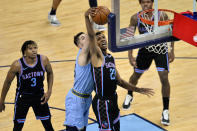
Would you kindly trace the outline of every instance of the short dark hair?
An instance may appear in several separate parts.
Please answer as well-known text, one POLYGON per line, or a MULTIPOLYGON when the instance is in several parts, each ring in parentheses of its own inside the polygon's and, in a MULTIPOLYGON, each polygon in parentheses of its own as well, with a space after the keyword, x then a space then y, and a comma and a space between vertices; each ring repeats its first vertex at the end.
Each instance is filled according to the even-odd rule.
MULTIPOLYGON (((139 2, 140 4, 142 0, 139 0, 139 2)), ((154 2, 154 0, 150 0, 153 2, 154 2)))
POLYGON ((79 36, 82 34, 86 34, 84 32, 81 32, 77 33, 74 37, 74 43, 77 47, 78 45, 79 36))
POLYGON ((25 51, 28 47, 28 45, 36 44, 36 42, 31 40, 28 40, 24 42, 21 48, 22 55, 24 56, 25 51))

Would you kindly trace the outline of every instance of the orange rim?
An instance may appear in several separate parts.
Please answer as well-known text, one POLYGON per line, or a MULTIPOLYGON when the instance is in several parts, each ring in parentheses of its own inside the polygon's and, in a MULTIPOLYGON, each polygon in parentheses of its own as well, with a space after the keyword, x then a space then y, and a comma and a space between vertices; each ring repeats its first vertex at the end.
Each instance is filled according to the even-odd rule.
MULTIPOLYGON (((140 15, 138 15, 140 19, 143 23, 145 23, 149 25, 154 25, 154 21, 145 19, 141 17, 144 13, 151 12, 155 10, 153 9, 149 9, 149 10, 142 11, 142 12, 138 14, 140 15)), ((158 23, 159 27, 160 26, 172 24, 174 19, 170 19, 172 20, 160 21, 158 23)), ((158 11, 163 11, 173 13, 173 14, 177 12, 171 10, 165 9, 158 9, 158 11)))

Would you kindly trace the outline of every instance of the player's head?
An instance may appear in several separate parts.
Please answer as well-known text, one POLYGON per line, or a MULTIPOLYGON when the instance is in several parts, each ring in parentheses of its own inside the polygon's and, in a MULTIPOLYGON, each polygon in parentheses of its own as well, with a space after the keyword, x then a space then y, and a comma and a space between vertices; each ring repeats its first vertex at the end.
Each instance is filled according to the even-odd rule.
POLYGON ((155 0, 139 0, 139 2, 142 8, 142 10, 145 10, 152 9, 154 1, 155 0))
POLYGON ((25 41, 22 46, 21 49, 22 54, 23 56, 36 57, 37 53, 37 49, 38 49, 36 42, 35 42, 31 40, 27 40, 29 41, 25 41))
POLYGON ((81 32, 77 33, 74 37, 74 43, 77 47, 82 48, 84 44, 86 44, 88 41, 89 43, 88 39, 88 35, 83 32, 81 32))
POLYGON ((96 34, 96 38, 98 46, 99 46, 102 51, 106 51, 107 49, 107 41, 105 35, 101 32, 97 32, 96 34))

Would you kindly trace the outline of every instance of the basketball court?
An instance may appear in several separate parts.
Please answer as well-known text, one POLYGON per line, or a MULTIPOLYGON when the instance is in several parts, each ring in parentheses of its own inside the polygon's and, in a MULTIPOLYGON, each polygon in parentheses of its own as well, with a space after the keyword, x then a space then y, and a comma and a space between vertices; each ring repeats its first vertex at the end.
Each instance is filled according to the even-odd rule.
MULTIPOLYGON (((5 1, 1 0, 0 18, 0 77, 0 91, 1 89, 10 65, 13 61, 21 57, 20 49, 23 42, 30 39, 36 41, 38 44, 38 53, 48 56, 54 71, 54 82, 52 95, 48 103, 51 107, 52 121, 55 130, 60 130, 64 129, 63 123, 65 115, 65 97, 68 91, 72 88, 73 84, 74 67, 75 59, 78 50, 73 43, 73 36, 80 31, 86 31, 85 28, 84 12, 89 8, 88 0, 63 0, 58 9, 57 14, 57 18, 61 21, 61 26, 57 27, 52 26, 47 22, 47 17, 52 1, 50 0, 39 0, 35 1, 31 0, 16 0, 18 1, 8 0, 5 1)), ((174 62, 170 64, 169 80, 171 85, 170 114, 171 126, 164 126, 160 124, 162 105, 161 86, 154 62, 149 70, 143 75, 139 82, 138 86, 142 87, 153 88, 155 92, 154 96, 149 98, 149 97, 134 93, 134 99, 130 110, 122 110, 122 105, 127 91, 121 88, 117 87, 118 100, 121 116, 121 129, 125 131, 129 130, 139 131, 136 129, 147 129, 151 131, 155 131, 155 129, 159 131, 167 130, 170 131, 188 131, 196 129, 197 121, 197 94, 197 76, 197 48, 194 46, 183 41, 177 41, 175 44, 175 58, 174 62)), ((8 131, 13 129, 13 118, 14 108, 13 104, 16 90, 16 78, 12 84, 6 98, 6 110, 0 114, 0 131, 8 131)), ((135 13, 141 9, 138 0, 120 0, 120 28, 124 28, 129 25, 130 17, 135 13)), ((193 0, 188 1, 182 0, 159 0, 158 8, 173 10, 177 12, 183 12, 188 10, 192 11, 193 7, 193 0)), ((116 60, 116 65, 122 78, 128 81, 130 76, 133 72, 133 68, 129 64, 127 51, 124 52, 112 53, 116 60)), ((25 131, 42 131, 43 129, 41 122, 36 119, 32 110, 30 108, 23 129, 25 131)), ((95 117, 91 107, 90 109, 89 122, 90 123, 88 128, 96 127, 94 123, 95 117)), ((98 0, 98 4, 111 8, 111 0, 98 0)), ((137 56, 137 50, 135 50, 133 55, 137 56)), ((108 35, 107 31, 105 34, 108 35)))

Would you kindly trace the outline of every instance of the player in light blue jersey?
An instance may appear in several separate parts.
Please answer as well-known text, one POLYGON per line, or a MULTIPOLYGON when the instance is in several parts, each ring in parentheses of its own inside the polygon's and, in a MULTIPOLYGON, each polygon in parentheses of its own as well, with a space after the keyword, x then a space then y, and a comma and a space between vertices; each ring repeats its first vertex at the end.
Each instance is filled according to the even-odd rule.
POLYGON ((89 52, 89 39, 86 33, 80 32, 74 38, 74 42, 77 47, 80 48, 77 56, 75 64, 74 77, 74 83, 73 87, 68 93, 66 97, 65 103, 66 109, 66 116, 64 124, 66 127, 66 131, 85 131, 88 124, 88 121, 89 109, 92 102, 92 98, 91 94, 93 90, 93 79, 91 73, 91 68, 89 52))

